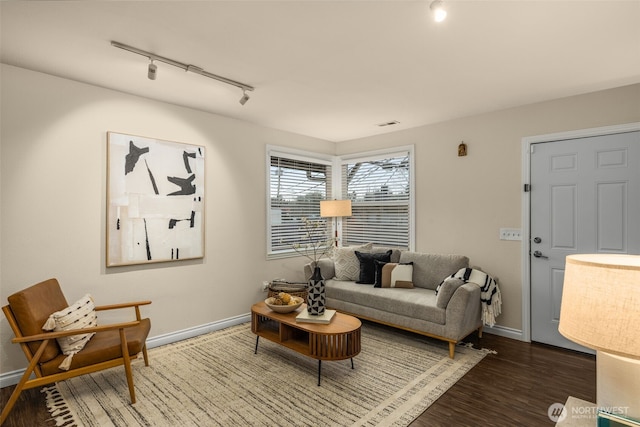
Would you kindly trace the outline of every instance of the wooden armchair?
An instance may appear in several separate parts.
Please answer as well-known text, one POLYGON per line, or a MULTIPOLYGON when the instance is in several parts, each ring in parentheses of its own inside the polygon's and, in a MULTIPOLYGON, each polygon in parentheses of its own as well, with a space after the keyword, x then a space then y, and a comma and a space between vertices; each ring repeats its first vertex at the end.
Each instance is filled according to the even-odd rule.
POLYGON ((129 308, 135 308, 136 321, 106 325, 82 329, 82 333, 96 332, 83 349, 73 356, 69 370, 62 370, 58 367, 65 357, 55 338, 78 335, 79 330, 51 332, 45 332, 41 329, 50 315, 69 306, 56 279, 49 279, 7 297, 9 304, 2 309, 15 335, 11 342, 19 343, 28 361, 28 366, 0 415, 0 425, 4 422, 17 400, 22 390, 38 387, 77 376, 106 369, 120 365, 124 365, 132 404, 136 401, 130 360, 137 358, 142 351, 146 367, 149 363, 146 346, 146 340, 151 327, 149 318, 141 319, 139 306, 150 304, 151 300, 95 307, 95 311, 129 308), (30 378, 33 373, 36 378, 30 378))

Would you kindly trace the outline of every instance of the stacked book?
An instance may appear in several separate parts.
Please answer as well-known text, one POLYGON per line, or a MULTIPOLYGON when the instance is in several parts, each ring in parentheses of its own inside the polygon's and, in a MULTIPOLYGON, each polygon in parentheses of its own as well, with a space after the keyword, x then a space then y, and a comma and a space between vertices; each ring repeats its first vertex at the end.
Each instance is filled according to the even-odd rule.
POLYGON ((322 315, 315 315, 309 314, 307 310, 303 309, 296 317, 296 322, 318 323, 323 324, 329 324, 336 312, 336 310, 332 310, 326 309, 322 315))

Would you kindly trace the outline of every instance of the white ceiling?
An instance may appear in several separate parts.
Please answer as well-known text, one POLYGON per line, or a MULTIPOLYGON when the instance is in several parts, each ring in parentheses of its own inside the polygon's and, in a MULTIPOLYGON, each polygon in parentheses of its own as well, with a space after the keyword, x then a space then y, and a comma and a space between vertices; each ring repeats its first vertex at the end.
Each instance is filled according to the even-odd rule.
POLYGON ((494 110, 640 82, 640 0, 616 1, 517 1, 445 1, 449 14, 446 22, 435 24, 429 12, 429 1, 265 1, 1 1, 1 62, 42 72, 331 141, 341 141, 404 129, 494 110), (147 80, 147 58, 110 46, 113 39, 256 87, 248 103, 239 105, 242 90, 159 62, 157 81, 147 80), (377 124, 395 120, 401 124, 380 128, 377 124))

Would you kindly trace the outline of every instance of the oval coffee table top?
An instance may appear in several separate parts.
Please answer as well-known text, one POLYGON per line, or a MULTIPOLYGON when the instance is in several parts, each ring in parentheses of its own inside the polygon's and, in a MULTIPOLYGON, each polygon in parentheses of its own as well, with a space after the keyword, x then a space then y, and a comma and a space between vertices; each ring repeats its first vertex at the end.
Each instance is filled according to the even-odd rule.
POLYGON ((262 301, 253 305, 251 309, 252 312, 278 321, 279 322, 304 330, 320 334, 330 335, 335 334, 341 334, 355 331, 361 327, 361 322, 358 318, 338 312, 336 312, 329 324, 306 322, 297 322, 296 317, 302 310, 306 310, 306 304, 302 304, 298 309, 290 313, 278 313, 272 310, 262 301))

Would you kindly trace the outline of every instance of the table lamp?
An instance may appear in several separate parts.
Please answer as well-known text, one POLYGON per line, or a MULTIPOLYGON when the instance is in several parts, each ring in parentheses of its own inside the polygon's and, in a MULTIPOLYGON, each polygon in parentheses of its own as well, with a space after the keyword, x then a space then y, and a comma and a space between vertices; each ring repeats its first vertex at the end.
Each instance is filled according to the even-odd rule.
POLYGON ((320 217, 330 217, 334 218, 335 236, 335 245, 338 246, 338 217, 347 217, 352 215, 352 211, 351 200, 327 200, 323 201, 320 201, 320 217))
POLYGON ((606 412, 614 412, 634 420, 640 420, 640 256, 617 254, 581 254, 567 256, 559 325, 559 332, 567 338, 579 344, 596 350, 596 369, 597 407, 606 412))

